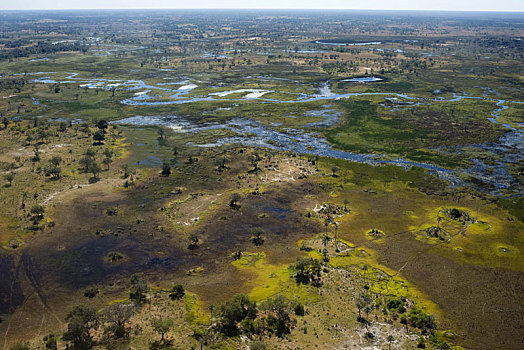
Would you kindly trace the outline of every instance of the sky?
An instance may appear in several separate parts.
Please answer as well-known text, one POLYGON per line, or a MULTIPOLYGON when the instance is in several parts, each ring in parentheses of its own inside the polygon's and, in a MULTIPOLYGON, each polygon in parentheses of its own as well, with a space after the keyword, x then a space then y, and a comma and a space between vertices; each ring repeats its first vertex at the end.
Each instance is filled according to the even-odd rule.
POLYGON ((6 10, 13 9, 166 9, 189 8, 255 8, 278 9, 380 9, 403 10, 457 10, 480 11, 524 11, 524 0, 375 0, 371 1, 355 0, 259 0, 255 1, 239 0, 111 0, 22 0, 14 1, 0 0, 0 9, 6 10))

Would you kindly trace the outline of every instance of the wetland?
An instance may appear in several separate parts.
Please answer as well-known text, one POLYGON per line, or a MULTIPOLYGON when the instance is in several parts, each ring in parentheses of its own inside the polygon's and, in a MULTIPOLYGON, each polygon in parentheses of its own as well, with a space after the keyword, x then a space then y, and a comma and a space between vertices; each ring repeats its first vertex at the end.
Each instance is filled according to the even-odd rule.
POLYGON ((524 156, 522 62, 522 14, 450 13, 450 17, 408 13, 284 11, 150 11, 17 11, 0 13, 0 186, 0 344, 3 348, 106 349, 237 349, 260 346, 282 349, 338 348, 521 349, 524 276, 524 156))

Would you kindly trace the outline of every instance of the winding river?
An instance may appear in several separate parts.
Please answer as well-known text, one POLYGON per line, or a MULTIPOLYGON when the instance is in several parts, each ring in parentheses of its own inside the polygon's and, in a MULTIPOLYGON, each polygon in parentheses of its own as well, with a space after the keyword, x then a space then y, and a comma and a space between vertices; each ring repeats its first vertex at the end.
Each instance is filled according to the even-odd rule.
MULTIPOLYGON (((112 122, 116 124, 141 125, 163 125, 179 132, 197 132, 213 129, 226 129, 236 132, 236 136, 223 138, 209 144, 193 144, 199 147, 213 147, 225 144, 236 143, 248 146, 259 146, 274 149, 299 153, 337 158, 374 165, 391 164, 408 168, 412 166, 422 167, 437 175, 454 187, 466 186, 465 175, 473 176, 496 188, 491 193, 498 194, 500 190, 507 189, 523 194, 523 189, 519 187, 519 183, 510 175, 504 162, 517 163, 524 161, 524 122, 515 127, 498 121, 501 111, 509 108, 508 104, 524 102, 454 94, 451 99, 418 97, 400 93, 352 93, 338 94, 331 91, 329 82, 322 83, 315 94, 302 93, 292 100, 282 100, 264 97, 275 91, 259 89, 248 89, 228 90, 213 92, 203 96, 189 96, 190 92, 198 87, 199 81, 187 80, 150 85, 141 80, 86 79, 78 77, 78 73, 68 73, 64 80, 53 79, 54 72, 37 72, 30 75, 44 75, 32 81, 39 83, 51 84, 62 83, 77 83, 84 88, 112 89, 137 91, 132 97, 122 100, 122 104, 136 106, 170 105, 210 101, 230 101, 257 100, 262 103, 300 103, 346 99, 356 96, 381 96, 428 103, 446 102, 456 102, 466 99, 475 99, 496 102, 497 107, 488 119, 492 122, 500 124, 510 131, 496 144, 483 144, 471 146, 502 156, 502 160, 488 171, 488 166, 478 159, 472 159, 473 166, 469 169, 451 170, 431 164, 411 161, 400 158, 392 158, 382 154, 362 154, 333 149, 327 141, 311 131, 300 129, 286 129, 281 132, 249 119, 235 118, 223 124, 194 125, 180 116, 136 116, 112 122), (166 95, 150 95, 154 90, 169 95, 166 101, 166 95), (227 98, 234 93, 237 98, 227 98)), ((369 77, 355 82, 373 83, 381 78, 369 77)))

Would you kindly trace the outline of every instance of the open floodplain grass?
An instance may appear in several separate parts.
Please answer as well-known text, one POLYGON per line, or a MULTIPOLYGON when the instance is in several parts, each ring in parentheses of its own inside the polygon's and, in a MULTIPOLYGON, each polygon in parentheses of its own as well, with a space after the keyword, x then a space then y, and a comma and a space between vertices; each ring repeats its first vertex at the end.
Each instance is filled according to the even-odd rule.
POLYGON ((455 155, 443 155, 430 149, 440 145, 454 143, 458 144, 479 143, 482 139, 488 142, 497 140, 504 132, 502 127, 493 125, 488 119, 496 106, 494 102, 467 102, 459 104, 455 102, 433 102, 426 106, 406 106, 397 111, 391 106, 380 106, 368 100, 353 99, 339 103, 345 109, 344 118, 340 124, 324 132, 328 140, 340 148, 364 153, 375 152, 385 152, 389 154, 397 154, 417 161, 430 160, 437 164, 452 167, 460 165, 466 158, 455 155))
POLYGON ((509 108, 505 109, 500 112, 498 120, 500 123, 507 124, 515 128, 521 128, 524 121, 523 119, 524 109, 524 104, 508 104, 509 108))

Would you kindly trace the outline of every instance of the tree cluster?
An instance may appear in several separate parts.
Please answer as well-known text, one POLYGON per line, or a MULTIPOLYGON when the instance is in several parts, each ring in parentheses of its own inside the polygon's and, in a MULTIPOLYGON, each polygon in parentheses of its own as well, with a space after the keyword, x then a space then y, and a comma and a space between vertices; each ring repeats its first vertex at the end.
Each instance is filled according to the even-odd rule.
POLYGON ((265 301, 258 305, 245 295, 237 294, 230 299, 219 306, 218 313, 218 328, 220 332, 227 336, 234 336, 239 334, 256 335, 261 335, 268 334, 282 337, 286 334, 289 334, 293 325, 293 321, 291 316, 293 312, 298 315, 303 315, 303 306, 300 304, 295 304, 291 302, 286 298, 280 295, 265 301))

